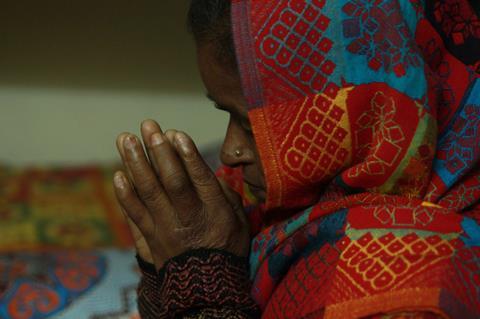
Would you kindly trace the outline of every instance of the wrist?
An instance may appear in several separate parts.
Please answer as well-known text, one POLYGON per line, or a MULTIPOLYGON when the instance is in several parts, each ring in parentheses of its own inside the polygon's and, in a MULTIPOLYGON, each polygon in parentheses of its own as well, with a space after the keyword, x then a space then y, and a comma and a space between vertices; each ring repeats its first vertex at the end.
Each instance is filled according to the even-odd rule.
POLYGON ((150 300, 155 300, 156 304, 160 305, 161 312, 169 315, 173 314, 178 315, 185 313, 192 309, 217 308, 234 309, 246 314, 256 314, 257 308, 250 296, 250 286, 248 270, 248 261, 246 257, 240 257, 226 251, 213 249, 195 249, 175 257, 167 261, 162 269, 156 271, 154 265, 146 262, 137 256, 143 274, 142 285, 139 291, 148 294, 150 300))

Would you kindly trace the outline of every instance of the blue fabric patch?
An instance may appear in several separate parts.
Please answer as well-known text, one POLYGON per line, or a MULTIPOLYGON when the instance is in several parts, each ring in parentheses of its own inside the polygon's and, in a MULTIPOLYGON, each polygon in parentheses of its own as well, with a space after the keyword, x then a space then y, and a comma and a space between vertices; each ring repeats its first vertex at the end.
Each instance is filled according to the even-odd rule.
POLYGON ((300 235, 303 236, 299 241, 301 243, 286 241, 283 245, 283 249, 276 253, 273 253, 268 260, 268 268, 270 276, 275 280, 281 279, 295 262, 301 257, 306 258, 315 251, 317 251, 327 243, 333 245, 344 236, 344 227, 348 210, 344 209, 335 213, 331 214, 312 222, 305 227, 316 230, 312 233, 302 227, 300 235))
POLYGON ((470 248, 473 247, 480 247, 480 225, 474 220, 470 218, 464 218, 461 224, 465 233, 468 236, 462 236, 460 237, 464 243, 466 247, 470 248))
POLYGON ((335 75, 344 77, 346 82, 357 85, 383 82, 414 99, 423 99, 427 90, 427 82, 424 69, 425 64, 420 52, 416 45, 412 46, 411 34, 416 28, 418 21, 417 15, 411 5, 400 6, 398 0, 384 0, 374 4, 368 0, 343 0, 341 5, 335 5, 341 10, 337 15, 342 22, 341 28, 331 28, 325 33, 328 37, 343 42, 334 46, 328 57, 337 64, 335 75), (378 32, 385 29, 392 30, 387 34, 378 32), (343 30, 342 34, 338 34, 339 30, 343 30))
POLYGON ((433 170, 437 173, 448 188, 457 182, 480 158, 477 148, 480 141, 480 79, 476 79, 465 98, 454 120, 440 139, 437 148, 440 155, 435 160, 433 164, 433 170))
POLYGON ((0 281, 8 284, 7 288, 0 296, 0 318, 23 318, 40 319, 50 317, 63 311, 73 303, 82 298, 92 290, 97 287, 104 278, 107 271, 107 259, 102 254, 95 252, 65 252, 54 253, 22 253, 0 256, 0 265, 5 270, 0 281), (11 269, 20 267, 24 269, 24 273, 17 274, 11 269), (85 265, 78 264, 85 259, 85 265))

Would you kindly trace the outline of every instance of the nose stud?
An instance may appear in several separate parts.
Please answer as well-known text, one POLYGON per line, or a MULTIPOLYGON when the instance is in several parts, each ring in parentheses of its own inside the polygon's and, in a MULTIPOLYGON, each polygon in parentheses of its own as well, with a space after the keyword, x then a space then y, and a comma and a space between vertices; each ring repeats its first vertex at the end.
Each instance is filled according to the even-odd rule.
POLYGON ((236 157, 240 157, 242 154, 241 150, 236 149, 238 150, 235 151, 235 155, 236 157))

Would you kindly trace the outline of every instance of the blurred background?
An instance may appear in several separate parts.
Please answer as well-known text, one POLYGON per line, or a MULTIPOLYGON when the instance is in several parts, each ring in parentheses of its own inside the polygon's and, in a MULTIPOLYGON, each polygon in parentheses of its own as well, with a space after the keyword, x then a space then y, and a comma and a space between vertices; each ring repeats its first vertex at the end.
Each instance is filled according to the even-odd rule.
POLYGON ((0 163, 17 166, 30 165, 75 165, 89 163, 109 163, 117 158, 114 143, 116 135, 124 130, 138 133, 139 122, 147 117, 157 119, 163 127, 185 130, 192 135, 201 148, 207 148, 223 137, 227 121, 226 115, 216 111, 207 99, 197 72, 193 42, 186 29, 185 19, 188 0, 148 1, 106 0, 98 1, 89 0, 77 1, 51 0, 39 1, 2 0, 0 7, 0 142, 0 163))
POLYGON ((216 110, 207 99, 197 71, 194 45, 186 29, 187 0, 135 1, 128 0, 76 1, 54 0, 0 0, 0 314, 1 318, 52 318, 139 319, 136 307, 136 290, 139 278, 131 236, 113 193, 112 178, 118 159, 115 143, 116 136, 123 131, 138 133, 140 122, 148 117, 158 120, 163 128, 176 128, 188 132, 212 164, 218 156, 216 151, 226 129, 227 115, 216 110))

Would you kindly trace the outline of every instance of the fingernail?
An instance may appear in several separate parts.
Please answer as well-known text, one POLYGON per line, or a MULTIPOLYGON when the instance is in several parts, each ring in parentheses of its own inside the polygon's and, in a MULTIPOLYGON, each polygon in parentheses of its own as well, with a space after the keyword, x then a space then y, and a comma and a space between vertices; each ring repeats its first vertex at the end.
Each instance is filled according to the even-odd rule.
POLYGON ((163 135, 160 133, 154 133, 151 137, 151 142, 152 146, 158 146, 164 143, 165 140, 163 135))
POLYGON ((169 142, 173 144, 175 139, 176 131, 172 130, 168 130, 165 132, 165 136, 169 141, 169 142))
POLYGON ((189 155, 191 154, 191 150, 188 144, 189 144, 188 138, 182 133, 178 133, 175 135, 175 139, 176 143, 180 148, 181 152, 185 155, 189 155))
POLYGON ((126 187, 126 182, 125 178, 121 173, 117 173, 114 177, 114 183, 116 187, 122 189, 126 187))
POLYGON ((141 127, 143 128, 151 131, 156 130, 157 126, 157 124, 154 120, 150 119, 149 119, 142 121, 141 127))
POLYGON ((132 136, 127 136, 124 141, 124 145, 127 149, 132 150, 135 148, 136 144, 136 139, 132 136))

